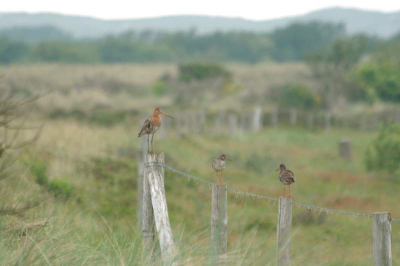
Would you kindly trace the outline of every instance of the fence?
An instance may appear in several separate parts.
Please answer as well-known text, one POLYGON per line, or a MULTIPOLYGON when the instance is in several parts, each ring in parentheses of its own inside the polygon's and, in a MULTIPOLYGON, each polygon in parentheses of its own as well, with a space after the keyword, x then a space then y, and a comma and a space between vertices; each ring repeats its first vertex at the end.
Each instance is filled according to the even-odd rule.
POLYGON ((178 137, 184 134, 188 134, 192 135, 208 133, 209 134, 229 134, 234 135, 252 132, 257 132, 266 127, 278 128, 280 126, 296 126, 305 127, 309 129, 318 129, 329 130, 333 127, 349 128, 363 130, 375 130, 380 122, 391 121, 395 123, 400 123, 400 111, 395 110, 371 114, 348 114, 344 116, 335 115, 329 112, 317 112, 305 111, 294 109, 285 110, 277 109, 263 110, 262 106, 258 105, 253 108, 248 110, 244 110, 239 113, 234 111, 225 110, 218 113, 207 113, 204 111, 186 111, 182 113, 174 115, 175 120, 165 119, 159 133, 162 137, 168 138, 173 130, 178 137))
POLYGON ((204 254, 205 250, 173 238, 168 216, 168 210, 165 196, 164 183, 164 170, 170 171, 179 175, 209 186, 212 188, 211 227, 211 249, 217 253, 211 254, 223 260, 227 250, 227 228, 228 224, 227 201, 227 192, 234 193, 237 195, 245 196, 268 201, 279 204, 278 212, 277 231, 277 265, 290 265, 290 245, 291 239, 290 235, 292 216, 292 206, 320 212, 331 213, 335 213, 338 215, 350 215, 356 217, 360 217, 373 219, 373 258, 375 266, 388 265, 392 265, 391 242, 391 222, 400 223, 400 219, 393 219, 389 212, 368 214, 326 208, 297 202, 293 202, 291 198, 275 198, 256 194, 238 190, 222 185, 218 185, 203 179, 175 169, 165 164, 163 154, 148 153, 146 156, 146 161, 143 165, 143 174, 138 175, 139 179, 144 179, 138 183, 143 185, 139 190, 142 198, 141 203, 139 218, 141 227, 143 248, 143 252, 148 260, 153 246, 157 245, 155 236, 158 235, 161 252, 164 262, 173 265, 178 264, 175 260, 177 252, 174 241, 190 247, 204 254))

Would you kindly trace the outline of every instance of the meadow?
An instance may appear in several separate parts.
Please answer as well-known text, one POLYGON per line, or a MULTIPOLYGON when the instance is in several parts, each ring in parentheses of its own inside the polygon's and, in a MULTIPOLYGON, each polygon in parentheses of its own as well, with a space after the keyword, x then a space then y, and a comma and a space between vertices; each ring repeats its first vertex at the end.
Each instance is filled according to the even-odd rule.
MULTIPOLYGON (((12 89, 53 91, 39 100, 33 108, 35 115, 31 122, 45 123, 39 139, 35 144, 11 156, 16 156, 15 176, 8 178, 1 188, 2 198, 22 205, 35 199, 44 200, 40 205, 17 215, 0 215, 0 265, 141 265, 141 242, 136 220, 137 186, 138 167, 136 157, 140 144, 137 135, 144 115, 149 115, 156 104, 175 117, 180 110, 168 96, 158 96, 149 92, 149 88, 164 72, 177 73, 173 65, 153 65, 72 66, 37 65, 2 67, 4 83, 12 89)), ((281 126, 277 128, 264 127, 260 132, 234 135, 224 134, 182 134, 156 135, 154 149, 165 154, 167 165, 215 183, 216 178, 211 166, 212 160, 223 152, 233 159, 225 171, 224 180, 228 187, 276 198, 283 192, 275 169, 283 162, 295 173, 296 183, 291 187, 294 201, 330 208, 366 213, 390 211, 395 218, 400 218, 400 211, 397 206, 400 184, 400 180, 391 174, 366 171, 364 160, 365 151, 378 132, 333 128, 329 130, 310 130, 300 127, 281 126), (353 145, 353 160, 347 162, 338 155, 338 142, 343 139, 351 140, 353 145)), ((313 212, 300 208, 293 208, 292 243, 292 265, 372 265, 372 223, 369 219, 313 212)), ((200 265, 213 264, 209 256, 210 236, 211 187, 193 181, 166 170, 165 185, 171 224, 178 248, 182 265, 200 265)), ((276 232, 277 206, 267 201, 248 198, 228 193, 228 265, 276 265, 276 232)), ((255 66, 230 65, 237 83, 242 87, 267 90, 283 82, 280 77, 290 70, 286 80, 302 79, 312 85, 309 74, 302 64, 273 65, 263 64, 255 66)), ((400 262, 400 224, 392 223, 392 249, 394 266, 400 262)), ((238 99, 247 92, 242 91, 207 106, 211 111, 238 105, 238 99)), ((21 133, 21 138, 27 138, 32 132, 21 133)), ((154 265, 162 264, 158 255, 154 265)))

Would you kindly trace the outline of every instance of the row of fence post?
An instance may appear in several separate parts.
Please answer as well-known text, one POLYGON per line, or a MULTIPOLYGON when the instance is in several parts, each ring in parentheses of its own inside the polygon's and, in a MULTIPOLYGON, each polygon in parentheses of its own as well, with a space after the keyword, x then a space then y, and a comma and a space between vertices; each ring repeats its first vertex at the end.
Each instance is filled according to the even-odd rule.
MULTIPOLYGON (((273 128, 278 128, 280 124, 287 123, 292 126, 302 125, 312 130, 317 127, 322 128, 328 131, 332 128, 333 120, 335 124, 339 124, 344 127, 357 127, 361 130, 376 129, 378 124, 378 118, 374 117, 367 119, 367 117, 363 116, 356 120, 348 120, 334 119, 331 113, 327 112, 323 114, 309 113, 300 113, 295 109, 291 109, 283 115, 288 115, 288 120, 282 118, 282 114, 276 109, 268 113, 264 113, 261 106, 255 106, 254 110, 246 113, 236 114, 223 111, 219 113, 215 116, 209 131, 207 133, 212 134, 228 134, 233 135, 242 134, 248 132, 259 132, 267 124, 273 128), (268 119, 263 119, 265 115, 268 119)), ((160 137, 169 138, 172 129, 178 137, 184 134, 206 134, 206 124, 208 120, 205 111, 192 112, 187 112, 175 115, 175 120, 165 119, 159 133, 160 137)), ((393 119, 394 123, 400 119, 393 119)))
MULTIPOLYGON (((138 199, 138 225, 142 233, 142 241, 143 263, 149 264, 155 251, 160 249, 164 263, 170 265, 176 265, 177 250, 175 246, 169 220, 164 184, 164 168, 155 165, 141 168, 143 172, 139 175, 138 192, 140 199, 138 199)), ((212 189, 211 224, 211 252, 218 260, 220 264, 225 262, 227 251, 228 214, 227 201, 227 187, 224 185, 213 184, 212 189)), ((373 213, 373 258, 375 266, 392 266, 391 241, 391 218, 390 213, 373 213)), ((291 235, 292 213, 292 199, 280 197, 279 204, 277 222, 277 265, 280 266, 290 265, 290 251, 291 235)), ((147 153, 143 162, 143 156, 138 156, 139 163, 164 163, 164 154, 147 153)))

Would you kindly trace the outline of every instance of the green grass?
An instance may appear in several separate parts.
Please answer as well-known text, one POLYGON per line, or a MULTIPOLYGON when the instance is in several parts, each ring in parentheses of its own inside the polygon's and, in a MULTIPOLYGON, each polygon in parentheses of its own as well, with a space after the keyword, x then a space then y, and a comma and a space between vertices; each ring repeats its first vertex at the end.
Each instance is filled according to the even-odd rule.
MULTIPOLYGON (((137 168, 135 156, 139 141, 135 135, 136 128, 126 125, 117 125, 107 128, 68 121, 49 121, 38 143, 30 152, 31 161, 39 160, 46 165, 35 166, 27 178, 34 188, 32 193, 49 195, 50 200, 20 216, 0 216, 0 265, 141 265, 140 235, 136 227, 136 210, 137 168), (44 178, 47 184, 53 184, 53 191, 35 182, 44 178), (57 193, 67 193, 68 197, 59 198, 57 193), (44 221, 43 225, 31 226, 38 221, 44 221)), ((365 149, 376 133, 345 130, 320 131, 314 132, 295 128, 267 129, 259 133, 234 136, 184 136, 161 140, 161 135, 156 135, 154 150, 165 153, 166 163, 172 167, 213 182, 217 179, 211 167, 212 160, 223 152, 233 159, 224 173, 224 181, 229 187, 262 195, 279 197, 283 191, 275 170, 282 163, 295 172, 296 182, 291 188, 295 201, 331 208, 369 213, 377 211, 391 211, 393 217, 400 218, 400 211, 397 207, 400 181, 387 174, 366 172, 363 162, 365 149), (338 156, 338 142, 344 138, 353 142, 353 160, 349 163, 338 156)), ((372 222, 366 219, 308 212, 294 207, 292 233, 292 265, 372 265, 372 222)), ((202 250, 209 251, 210 233, 211 189, 208 185, 192 181, 166 170, 165 182, 170 220, 180 254, 181 265, 205 265, 210 262, 210 257, 188 247, 185 243, 194 244, 202 250)), ((228 258, 233 265, 275 265, 277 206, 266 201, 248 198, 228 193, 228 258)), ((400 263, 400 224, 393 224, 392 233, 393 264, 400 263)), ((22 187, 15 185, 13 189, 19 192, 22 187)), ((161 264, 158 255, 154 264, 161 264)))

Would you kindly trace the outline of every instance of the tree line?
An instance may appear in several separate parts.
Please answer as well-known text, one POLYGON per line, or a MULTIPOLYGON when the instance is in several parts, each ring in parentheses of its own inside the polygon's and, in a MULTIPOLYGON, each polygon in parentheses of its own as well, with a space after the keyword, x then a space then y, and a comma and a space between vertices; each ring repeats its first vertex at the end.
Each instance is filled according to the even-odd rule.
POLYGON ((295 61, 302 60, 309 54, 329 48, 335 40, 345 36, 345 27, 341 24, 334 24, 315 22, 301 24, 299 23, 292 24, 269 33, 241 32, 217 32, 206 34, 198 34, 195 29, 185 32, 170 33, 151 31, 135 32, 131 31, 120 34, 92 40, 77 40, 57 29, 52 27, 26 28, 17 28, 0 31, 0 64, 32 62, 53 62, 84 63, 151 62, 185 62, 189 61, 228 62, 234 61, 239 62, 254 63, 262 61, 295 61))

